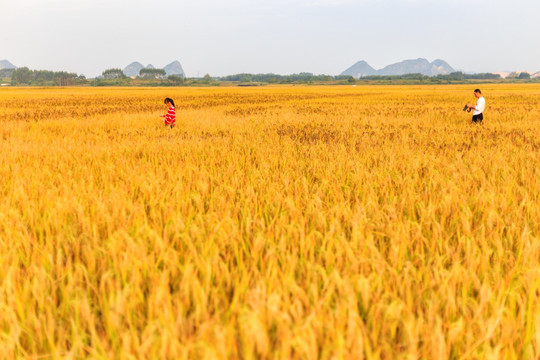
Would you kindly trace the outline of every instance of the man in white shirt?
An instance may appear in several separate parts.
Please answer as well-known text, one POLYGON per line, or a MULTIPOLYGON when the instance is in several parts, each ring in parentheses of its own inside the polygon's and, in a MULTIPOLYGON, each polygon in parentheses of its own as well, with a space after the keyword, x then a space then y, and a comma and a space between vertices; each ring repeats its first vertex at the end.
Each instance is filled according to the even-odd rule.
POLYGON ((481 91, 477 88, 474 92, 475 97, 478 99, 476 105, 467 104, 467 108, 472 109, 473 109, 473 115, 472 122, 477 123, 481 123, 483 119, 483 113, 485 109, 485 99, 482 95, 481 91))

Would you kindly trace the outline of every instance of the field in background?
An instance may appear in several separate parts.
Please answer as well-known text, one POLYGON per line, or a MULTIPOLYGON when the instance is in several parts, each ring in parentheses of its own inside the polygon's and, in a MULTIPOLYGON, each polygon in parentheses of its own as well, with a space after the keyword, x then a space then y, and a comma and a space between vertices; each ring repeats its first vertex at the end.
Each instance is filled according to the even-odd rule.
POLYGON ((50 89, 0 88, 0 358, 194 358, 277 358, 383 358, 492 358, 540 358, 540 85, 491 85, 480 86, 487 98, 484 126, 470 125, 470 114, 460 111, 466 102, 474 102, 472 86, 378 87, 293 87, 194 89, 50 89), (158 115, 167 112, 162 99, 168 95, 177 102, 177 128, 164 129, 158 115))

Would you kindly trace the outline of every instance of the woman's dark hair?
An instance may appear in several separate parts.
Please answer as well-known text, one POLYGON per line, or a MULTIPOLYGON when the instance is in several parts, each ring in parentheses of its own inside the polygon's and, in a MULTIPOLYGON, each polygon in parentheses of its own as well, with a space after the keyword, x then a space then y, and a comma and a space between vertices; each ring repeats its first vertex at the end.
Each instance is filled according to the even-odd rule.
POLYGON ((165 98, 164 102, 165 104, 170 103, 171 103, 174 108, 175 106, 174 101, 170 98, 165 98))

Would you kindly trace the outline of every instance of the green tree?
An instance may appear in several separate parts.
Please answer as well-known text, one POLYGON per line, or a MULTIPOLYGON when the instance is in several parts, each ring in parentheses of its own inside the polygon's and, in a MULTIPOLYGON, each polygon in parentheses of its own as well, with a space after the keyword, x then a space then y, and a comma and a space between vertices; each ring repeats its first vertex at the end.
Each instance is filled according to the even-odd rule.
POLYGON ((177 85, 181 85, 184 83, 184 79, 182 76, 178 75, 171 75, 167 78, 172 84, 177 85))
POLYGON ((140 70, 139 75, 141 78, 150 79, 161 79, 165 78, 166 72, 164 69, 152 69, 144 68, 140 70))
POLYGON ((28 84, 32 81, 33 77, 33 74, 31 70, 27 67, 22 67, 13 71, 12 76, 12 85, 19 85, 28 84))
POLYGON ((78 81, 78 77, 76 73, 69 73, 64 71, 56 72, 45 70, 31 70, 26 67, 19 68, 12 73, 12 85, 28 85, 57 86, 67 86, 76 85, 78 81))
POLYGON ((118 68, 110 68, 112 69, 108 69, 103 72, 102 75, 105 79, 117 79, 124 78, 126 77, 122 70, 118 68))

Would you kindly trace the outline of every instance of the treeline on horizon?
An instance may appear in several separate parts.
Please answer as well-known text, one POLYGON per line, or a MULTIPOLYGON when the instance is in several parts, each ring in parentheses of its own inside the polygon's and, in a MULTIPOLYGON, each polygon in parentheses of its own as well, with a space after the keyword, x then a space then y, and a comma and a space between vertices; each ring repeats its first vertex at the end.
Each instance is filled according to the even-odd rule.
POLYGON ((82 75, 78 75, 75 73, 71 73, 63 71, 58 72, 46 70, 31 70, 26 67, 22 67, 11 71, 11 84, 15 86, 20 85, 50 86, 73 86, 87 84, 87 79, 82 75))
POLYGON ((330 76, 332 75, 316 75, 306 72, 302 72, 302 73, 286 75, 280 75, 271 73, 263 74, 254 74, 244 73, 215 78, 219 81, 248 83, 253 82, 276 83, 298 83, 321 82, 341 81, 345 80, 353 83, 355 80, 352 76, 344 75, 330 76))
POLYGON ((132 79, 124 75, 120 69, 109 69, 103 72, 102 77, 94 79, 87 79, 82 75, 62 71, 58 72, 45 70, 31 70, 26 67, 10 70, 11 80, 11 85, 16 86, 26 85, 35 86, 75 86, 79 85, 102 86, 127 86, 140 84, 146 86, 171 86, 194 85, 215 85, 224 82, 257 83, 283 84, 296 83, 316 83, 343 81, 354 83, 355 79, 351 76, 340 75, 336 76, 326 75, 315 75, 311 73, 303 73, 287 75, 270 74, 239 74, 220 77, 212 77, 208 74, 201 78, 184 78, 178 75, 171 75, 165 78, 165 72, 161 69, 141 69, 141 76, 136 79, 132 79))
POLYGON ((415 73, 400 75, 377 75, 361 77, 359 80, 425 80, 436 79, 453 81, 466 80, 491 80, 502 79, 499 74, 487 73, 470 74, 466 74, 462 72, 453 72, 453 73, 442 75, 444 74, 440 74, 435 76, 431 76, 424 75, 420 73, 415 73))
MULTIPOLYGON (((461 72, 452 72, 452 73, 443 75, 441 74, 434 76, 429 76, 418 73, 399 75, 378 75, 361 77, 359 80, 423 80, 437 79, 453 81, 468 80, 503 80, 499 74, 487 73, 468 74, 461 72)), ((529 73, 523 72, 507 78, 509 80, 522 79, 532 79, 529 73)))
POLYGON ((32 70, 26 67, 15 69, 3 69, 0 73, 0 77, 11 77, 11 85, 16 86, 146 86, 218 86, 228 83, 235 83, 239 85, 286 84, 352 84, 373 83, 392 84, 455 83, 474 80, 524 81, 531 81, 538 82, 540 79, 531 79, 529 73, 521 73, 510 79, 502 79, 499 74, 486 73, 472 74, 466 74, 462 72, 455 72, 445 75, 429 76, 421 74, 387 75, 366 76, 356 79, 348 75, 316 75, 306 72, 296 74, 284 75, 270 73, 262 74, 255 74, 243 73, 219 77, 212 77, 208 74, 201 78, 186 78, 176 75, 165 76, 164 71, 160 69, 147 69, 138 79, 132 79, 123 75, 120 69, 110 69, 105 71, 102 78, 88 79, 84 76, 64 71, 32 70))

